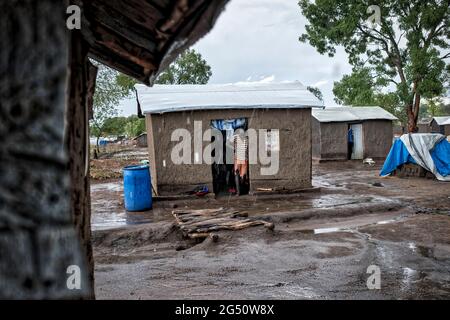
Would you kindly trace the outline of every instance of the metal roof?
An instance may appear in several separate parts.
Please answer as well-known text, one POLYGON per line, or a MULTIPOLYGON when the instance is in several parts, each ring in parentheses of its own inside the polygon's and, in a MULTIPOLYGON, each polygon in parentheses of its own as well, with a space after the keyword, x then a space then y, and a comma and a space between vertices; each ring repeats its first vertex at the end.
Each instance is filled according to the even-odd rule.
POLYGON ((433 118, 439 126, 443 125, 447 125, 450 124, 450 116, 438 116, 440 117, 435 117, 433 118))
POLYGON ((387 111, 380 107, 374 106, 369 107, 329 107, 321 110, 319 109, 312 109, 312 116, 320 122, 349 122, 353 121, 374 120, 397 120, 397 118, 387 111))
POLYGON ((155 85, 151 88, 141 84, 135 86, 143 113, 159 113, 196 110, 229 109, 284 108, 298 108, 323 107, 323 103, 319 100, 299 82, 279 83, 247 83, 246 82, 231 84, 193 85, 155 85))

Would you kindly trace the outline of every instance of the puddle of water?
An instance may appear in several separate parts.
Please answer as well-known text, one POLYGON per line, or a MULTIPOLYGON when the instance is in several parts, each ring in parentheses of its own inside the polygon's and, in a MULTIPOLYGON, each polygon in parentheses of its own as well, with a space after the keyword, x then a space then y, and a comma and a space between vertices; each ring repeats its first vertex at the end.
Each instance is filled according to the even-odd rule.
POLYGON ((386 220, 378 221, 377 224, 382 225, 392 223, 396 221, 397 220, 392 219, 390 220, 386 220))
POLYGON ((393 257, 394 255, 392 251, 387 247, 385 247, 381 245, 377 245, 376 248, 376 253, 379 258, 379 259, 383 265, 390 266, 394 265, 393 264, 393 257))
POLYGON ((136 213, 129 213, 124 210, 119 212, 116 207, 116 213, 112 210, 108 212, 97 212, 93 210, 93 213, 91 219, 91 225, 93 230, 101 230, 122 227, 126 225, 134 225, 152 222, 156 220, 153 214, 148 212, 136 213))
POLYGON ((403 273, 402 284, 404 285, 404 289, 409 289, 411 285, 414 281, 417 275, 417 271, 413 269, 406 267, 403 268, 403 273))
POLYGON ((120 192, 123 191, 123 186, 121 182, 110 182, 108 183, 100 183, 92 184, 91 187, 91 192, 110 191, 116 192, 120 192))
POLYGON ((411 242, 409 243, 408 244, 408 248, 410 249, 414 252, 416 252, 417 247, 415 243, 411 242))
POLYGON ((92 206, 91 225, 93 230, 101 230, 122 227, 128 225, 133 225, 147 223, 155 221, 160 221, 166 219, 164 212, 161 208, 157 208, 151 211, 139 212, 127 212, 124 207, 123 200, 123 185, 121 181, 117 181, 113 182, 91 184, 91 202, 92 206))
POLYGON ((338 189, 342 190, 347 189, 346 187, 346 183, 339 183, 337 182, 333 183, 329 182, 330 178, 331 177, 317 176, 313 176, 313 180, 312 182, 314 186, 316 186, 329 189, 338 189))
POLYGON ((303 298, 310 299, 318 298, 319 296, 312 290, 314 289, 310 287, 292 286, 290 289, 286 290, 286 293, 299 297, 303 298))
POLYGON ((337 232, 341 230, 342 229, 338 228, 334 227, 335 228, 324 228, 314 229, 314 234, 319 234, 328 233, 337 232))
POLYGON ((323 195, 318 198, 312 199, 311 204, 311 208, 324 208, 340 206, 356 204, 371 202, 372 201, 372 197, 358 197, 338 195, 323 195))

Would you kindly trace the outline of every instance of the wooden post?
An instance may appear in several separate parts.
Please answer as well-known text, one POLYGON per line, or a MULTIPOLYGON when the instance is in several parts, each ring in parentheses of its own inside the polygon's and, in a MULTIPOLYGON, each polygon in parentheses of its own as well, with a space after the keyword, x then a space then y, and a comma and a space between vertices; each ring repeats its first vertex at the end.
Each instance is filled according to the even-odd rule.
POLYGON ((97 68, 90 63, 87 57, 89 46, 85 43, 79 30, 71 30, 70 35, 69 66, 67 94, 66 127, 66 142, 69 159, 70 185, 70 192, 71 196, 70 201, 71 215, 79 237, 81 245, 87 260, 87 264, 90 289, 90 293, 89 298, 94 298, 94 266, 91 242, 90 205, 89 160, 89 125, 88 121, 92 114, 92 107, 97 68))
POLYGON ((64 136, 67 68, 68 64, 68 49, 65 1, 43 0, 13 0, 0 2, 0 90, 0 280, 0 299, 10 298, 17 299, 69 299, 88 298, 92 296, 92 288, 88 276, 85 257, 73 224, 70 207, 70 184, 64 136))

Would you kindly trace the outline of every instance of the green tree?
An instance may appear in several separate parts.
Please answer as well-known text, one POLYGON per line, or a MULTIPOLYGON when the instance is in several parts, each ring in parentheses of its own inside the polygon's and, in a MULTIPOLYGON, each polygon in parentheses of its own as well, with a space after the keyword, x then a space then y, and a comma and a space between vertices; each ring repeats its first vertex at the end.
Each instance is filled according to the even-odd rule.
POLYGON ((96 148, 99 153, 99 138, 107 134, 108 124, 108 119, 115 117, 118 113, 117 107, 121 99, 128 96, 130 93, 130 87, 122 85, 123 84, 118 81, 119 73, 112 69, 98 63, 98 71, 95 91, 93 103, 93 118, 90 122, 90 129, 91 133, 96 139, 96 148))
POLYGON ((450 116, 450 104, 443 104, 442 107, 442 111, 443 115, 445 115, 450 116))
POLYGON ((397 95, 407 117, 408 132, 417 132, 417 123, 420 107, 421 98, 432 98, 443 93, 445 84, 449 82, 450 67, 445 61, 450 55, 447 51, 450 47, 450 0, 361 0, 357 1, 347 0, 300 0, 299 5, 303 14, 307 18, 306 33, 300 36, 300 40, 308 43, 317 49, 319 53, 334 56, 337 46, 342 45, 348 54, 350 63, 357 70, 367 67, 376 78, 376 83, 397 95), (367 21, 371 15, 368 11, 374 4, 381 14, 375 18, 376 26, 367 21))
MULTIPOLYGON (((194 50, 187 50, 180 55, 169 67, 158 76, 155 82, 157 84, 206 84, 211 76, 212 75, 211 68, 198 52, 194 50)), ((136 116, 132 116, 127 119, 127 123, 124 127, 124 134, 130 137, 134 137, 145 131, 145 121, 136 116)), ((119 74, 116 79, 116 84, 127 92, 133 91, 136 92, 134 87, 136 83, 135 80, 123 74, 119 74)))
POLYGON ((429 99, 425 102, 423 104, 424 109, 425 109, 428 116, 430 117, 441 116, 445 115, 444 106, 444 105, 441 98, 440 97, 436 97, 436 98, 429 99))
POLYGON ((336 103, 352 106, 380 106, 397 117, 403 126, 405 126, 407 122, 407 117, 398 95, 394 92, 382 92, 383 86, 377 83, 377 78, 373 76, 368 68, 362 68, 360 69, 355 69, 352 74, 343 76, 342 80, 334 83, 333 91, 336 103))
POLYGON ((321 101, 323 102, 323 94, 320 89, 316 87, 308 86, 307 89, 309 91, 321 101))
POLYGON ((159 75, 155 82, 158 84, 206 84, 212 75, 211 68, 202 57, 201 54, 192 49, 189 49, 184 52, 164 71, 159 75))
POLYGON ((139 118, 135 115, 134 115, 127 118, 127 122, 124 128, 124 132, 127 137, 132 138, 137 136, 146 131, 145 123, 145 119, 141 118, 139 118))
MULTIPOLYGON (((211 68, 202 57, 201 54, 192 49, 188 49, 179 56, 166 70, 159 74, 159 75, 155 81, 156 84, 206 84, 209 80, 212 74, 211 68)), ((118 78, 118 83, 122 86, 128 88, 133 89, 136 82, 135 80, 125 75, 121 74, 118 78)))
POLYGON ((377 89, 375 82, 368 68, 360 68, 362 69, 356 70, 350 75, 346 75, 338 82, 334 82, 333 93, 335 96, 335 101, 340 104, 358 106, 371 106, 376 105, 375 93, 377 89))
POLYGON ((106 135, 117 136, 124 135, 125 133, 125 127, 128 122, 128 118, 126 117, 114 117, 106 119, 106 120, 104 124, 104 134, 106 135))

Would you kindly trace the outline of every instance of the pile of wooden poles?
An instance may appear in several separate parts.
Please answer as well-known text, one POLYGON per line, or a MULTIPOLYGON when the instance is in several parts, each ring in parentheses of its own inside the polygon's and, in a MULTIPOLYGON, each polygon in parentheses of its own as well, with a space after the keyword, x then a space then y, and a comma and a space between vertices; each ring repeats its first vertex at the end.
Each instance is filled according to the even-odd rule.
POLYGON ((248 218, 248 213, 230 209, 219 208, 217 209, 183 210, 174 210, 172 213, 178 226, 183 233, 184 236, 193 239, 200 239, 210 237, 215 241, 218 241, 218 236, 214 231, 227 230, 239 230, 253 226, 264 225, 267 229, 272 230, 274 229, 274 224, 266 221, 248 218))

